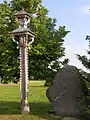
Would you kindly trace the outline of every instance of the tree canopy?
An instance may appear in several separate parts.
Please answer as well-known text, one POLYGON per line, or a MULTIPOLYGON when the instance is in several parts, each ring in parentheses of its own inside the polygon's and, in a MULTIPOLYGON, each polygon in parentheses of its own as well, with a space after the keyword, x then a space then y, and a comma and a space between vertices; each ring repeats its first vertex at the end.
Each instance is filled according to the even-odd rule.
POLYGON ((31 18, 30 22, 31 23, 27 26, 35 32, 35 40, 33 44, 29 46, 29 78, 32 79, 43 79, 47 80, 48 79, 52 79, 52 78, 61 67, 63 65, 69 61, 67 60, 69 59, 65 58, 65 49, 63 45, 64 41, 64 39, 69 32, 69 31, 66 30, 65 26, 58 26, 60 27, 56 28, 56 19, 50 18, 48 15, 48 10, 42 5, 42 1, 40 0, 13 0, 8 3, 4 1, 0 6, 0 51, 0 73, 2 77, 2 82, 10 82, 8 81, 17 82, 19 79, 19 49, 16 44, 8 33, 17 28, 18 26, 17 21, 15 21, 15 19, 14 14, 18 11, 19 11, 23 8, 29 13, 31 18), (61 60, 64 56, 64 60, 62 62, 61 60))
MULTIPOLYGON (((82 56, 78 54, 77 55, 78 59, 80 60, 84 67, 86 67, 86 69, 90 70, 90 46, 89 44, 89 49, 87 51, 87 57, 86 55, 82 55, 82 56)), ((87 39, 90 43, 90 37, 88 36, 86 36, 86 41, 87 39)))
MULTIPOLYGON (((77 53, 77 57, 78 59, 87 70, 90 70, 90 46, 89 44, 89 49, 87 51, 87 55, 82 55, 82 56, 78 54, 77 53)), ((83 70, 80 71, 82 75, 83 76, 85 81, 86 81, 87 85, 89 85, 90 79, 90 73, 88 73, 83 70)), ((90 36, 86 36, 86 40, 89 40, 90 42, 90 36)))

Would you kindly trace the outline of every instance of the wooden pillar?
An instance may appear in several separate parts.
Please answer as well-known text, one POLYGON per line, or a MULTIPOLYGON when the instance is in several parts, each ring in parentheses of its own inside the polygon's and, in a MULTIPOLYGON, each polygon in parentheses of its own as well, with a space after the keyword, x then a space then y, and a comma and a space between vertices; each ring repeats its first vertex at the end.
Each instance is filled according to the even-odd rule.
POLYGON ((24 35, 20 37, 20 85, 21 99, 21 113, 24 114, 28 114, 30 111, 28 103, 28 37, 27 39, 28 35, 24 35))

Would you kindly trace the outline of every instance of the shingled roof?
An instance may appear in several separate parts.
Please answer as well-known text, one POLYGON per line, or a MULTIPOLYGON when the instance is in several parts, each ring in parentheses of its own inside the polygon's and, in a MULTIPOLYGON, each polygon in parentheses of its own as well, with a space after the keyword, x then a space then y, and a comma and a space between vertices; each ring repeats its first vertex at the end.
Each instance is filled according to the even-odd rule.
POLYGON ((15 16, 27 15, 29 18, 30 16, 26 11, 25 12, 23 8, 22 10, 15 14, 15 16))
POLYGON ((22 28, 18 28, 12 31, 11 34, 16 34, 16 35, 29 33, 30 35, 34 37, 35 33, 34 35, 34 32, 30 31, 32 30, 26 29, 23 27, 22 28))

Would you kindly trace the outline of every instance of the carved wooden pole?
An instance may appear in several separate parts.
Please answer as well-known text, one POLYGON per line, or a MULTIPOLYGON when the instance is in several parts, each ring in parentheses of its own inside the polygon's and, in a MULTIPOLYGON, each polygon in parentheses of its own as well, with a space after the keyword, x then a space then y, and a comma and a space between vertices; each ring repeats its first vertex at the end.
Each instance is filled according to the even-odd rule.
POLYGON ((24 114, 28 114, 30 110, 29 111, 28 98, 27 100, 28 96, 28 44, 27 35, 25 36, 20 37, 20 84, 21 98, 21 113, 24 114))
POLYGON ((15 42, 19 44, 20 52, 20 84, 21 100, 21 113, 24 114, 28 114, 30 111, 28 101, 28 46, 29 42, 31 44, 34 40, 34 34, 31 30, 27 28, 27 24, 31 21, 29 19, 30 17, 28 13, 24 11, 24 9, 22 10, 14 16, 18 17, 17 18, 19 22, 19 28, 16 29, 11 32, 13 35, 19 38, 19 40, 15 42))

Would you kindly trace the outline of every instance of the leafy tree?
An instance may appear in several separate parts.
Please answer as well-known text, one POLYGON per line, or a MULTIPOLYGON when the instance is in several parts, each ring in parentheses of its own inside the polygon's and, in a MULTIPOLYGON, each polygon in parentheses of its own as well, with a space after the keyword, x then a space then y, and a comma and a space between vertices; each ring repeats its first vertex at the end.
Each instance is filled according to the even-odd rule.
MULTIPOLYGON (((87 55, 82 55, 82 56, 78 54, 77 55, 78 60, 80 60, 80 61, 86 69, 90 70, 90 56, 89 58, 90 54, 90 50, 87 50, 87 55)), ((84 80, 88 88, 90 87, 90 73, 85 72, 84 70, 80 70, 80 74, 81 73, 84 80)), ((90 37, 88 36, 86 36, 86 40, 90 40, 90 37)), ((89 91, 90 91, 90 90, 89 89, 89 91)))
POLYGON ((10 80, 16 82, 19 77, 19 54, 16 43, 11 40, 13 39, 9 37, 11 36, 7 34, 2 34, 6 32, 7 33, 13 30, 17 27, 17 24, 14 19, 14 16, 13 16, 15 13, 23 8, 30 14, 31 18, 31 26, 30 24, 28 25, 30 29, 34 28, 33 29, 35 33, 35 40, 33 44, 29 46, 29 65, 30 79, 40 79, 51 80, 56 73, 60 68, 63 65, 68 62, 68 59, 63 58, 65 59, 62 61, 61 62, 61 58, 65 57, 65 49, 63 46, 64 41, 64 37, 68 34, 69 30, 68 32, 63 25, 61 28, 61 25, 58 29, 54 28, 56 27, 56 19, 51 19, 53 18, 48 17, 48 10, 42 5, 42 1, 40 0, 12 0, 8 5, 7 1, 2 4, 0 4, 0 18, 2 19, 2 23, 0 19, 0 29, 2 29, 0 40, 0 53, 1 51, 0 58, 1 58, 0 63, 0 67, 2 71, 1 73, 3 74, 3 81, 6 82, 10 80), (7 57, 7 61, 6 59, 7 57))
POLYGON ((2 3, 4 4, 0 4, 0 67, 2 79, 2 82, 6 83, 9 82, 13 81, 13 82, 17 81, 14 79, 17 79, 19 77, 18 68, 17 70, 18 66, 17 58, 18 56, 18 50, 15 48, 17 48, 15 43, 12 40, 9 34, 8 34, 14 27, 15 29, 14 25, 15 26, 14 24, 16 24, 12 21, 14 20, 13 17, 13 13, 10 7, 7 2, 2 3))
MULTIPOLYGON (((84 66, 85 67, 89 70, 90 70, 90 56, 89 58, 90 54, 90 50, 87 50, 87 55, 89 56, 84 55, 82 56, 77 54, 78 59, 79 59, 84 66)), ((90 36, 86 36, 86 40, 89 40, 90 43, 90 36)), ((89 45, 89 47, 90 47, 90 46, 89 45)))

